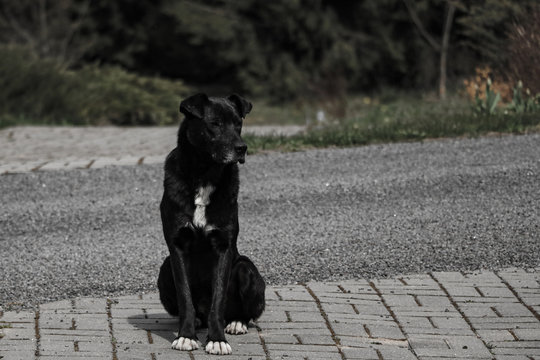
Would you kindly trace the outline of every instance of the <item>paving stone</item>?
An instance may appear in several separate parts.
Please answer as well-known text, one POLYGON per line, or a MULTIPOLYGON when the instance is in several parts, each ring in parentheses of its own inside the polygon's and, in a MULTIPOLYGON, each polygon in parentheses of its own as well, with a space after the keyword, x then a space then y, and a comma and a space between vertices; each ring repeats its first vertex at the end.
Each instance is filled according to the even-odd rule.
POLYGON ((406 330, 409 328, 420 328, 418 327, 430 329, 428 328, 434 328, 434 327, 428 319, 427 317, 409 317, 399 316, 399 320, 401 324, 406 330))
POLYGON ((380 358, 378 354, 375 349, 371 348, 343 348, 342 351, 346 358, 349 359, 353 359, 374 360, 380 360, 380 358))
MULTIPOLYGON (((234 349, 233 348, 233 353, 231 357, 232 358, 236 360, 261 360, 266 359, 266 355, 240 355, 236 354, 234 349)), ((195 353, 193 357, 197 360, 213 360, 217 359, 215 355, 204 354, 200 353, 195 353)), ((292 357, 288 356, 290 357, 286 357, 287 360, 304 359, 303 357, 297 358, 292 357)), ((176 360, 180 358, 176 357, 174 358, 167 358, 171 360, 176 360)), ((157 359, 162 359, 161 357, 157 357, 157 359)))
POLYGON ((443 336, 452 335, 469 335, 474 334, 469 327, 465 328, 455 329, 447 329, 420 327, 415 328, 407 328, 407 335, 418 334, 422 334, 439 335, 443 336))
MULTIPOLYGON (((261 335, 270 334, 287 334, 308 335, 328 335, 329 329, 325 326, 321 326, 313 328, 306 328, 301 326, 292 329, 284 327, 278 327, 273 329, 269 328, 265 328, 261 331, 261 335)), ((304 323, 307 324, 309 323, 304 323)))
POLYGON ((35 329, 31 328, 9 328, 5 329, 1 329, 3 330, 1 332, 4 336, 0 338, 0 344, 4 341, 14 340, 14 341, 30 339, 34 339, 35 337, 35 329))
POLYGON ((481 297, 481 296, 475 288, 471 286, 459 286, 453 285, 443 284, 450 295, 450 296, 455 297, 465 297, 469 298, 470 297, 474 298, 477 297, 481 297))
POLYGON ((519 324, 528 324, 526 323, 539 324, 540 326, 540 322, 532 316, 528 317, 502 317, 492 316, 490 317, 484 317, 470 318, 470 322, 475 326, 478 324, 508 324, 512 325, 519 324))
POLYGON ((436 296, 426 296, 419 294, 414 293, 417 299, 415 300, 420 303, 422 307, 437 309, 444 308, 451 308, 452 305, 449 299, 443 293, 439 292, 436 296))
POLYGON ((107 303, 106 299, 86 298, 78 298, 74 299, 76 309, 93 310, 95 314, 96 313, 99 313, 106 312, 107 304, 107 303))
POLYGON ((449 349, 449 345, 447 343, 444 338, 437 336, 426 337, 416 336, 409 336, 409 342, 412 348, 415 349, 449 349))
POLYGON ((485 296, 483 297, 505 297, 515 299, 514 295, 511 290, 506 287, 501 283, 501 286, 494 287, 478 286, 477 287, 480 292, 485 296))
MULTIPOLYGON (((262 336, 265 342, 268 343, 292 344, 302 344, 299 340, 295 335, 291 333, 285 334, 264 334, 263 332, 262 336)), ((313 335, 310 335, 306 337, 310 337, 313 335)))
POLYGON ((354 304, 341 304, 327 303, 322 305, 323 308, 326 313, 332 313, 345 314, 356 315, 358 310, 355 311, 355 309, 352 305, 354 304))
POLYGON ((156 164, 160 164, 165 162, 165 160, 166 156, 144 156, 143 159, 142 163, 143 165, 156 164))
POLYGON ((433 357, 441 359, 442 358, 463 358, 486 359, 491 359, 494 357, 489 353, 477 353, 470 351, 466 350, 446 349, 415 349, 415 352, 420 358, 425 357, 433 357))
POLYGON ((511 302, 518 303, 517 299, 513 298, 506 298, 486 297, 482 297, 478 296, 478 297, 456 296, 452 296, 453 300, 457 303, 462 304, 460 303, 473 304, 498 303, 506 303, 511 302))
POLYGON ((259 326, 265 330, 265 331, 275 329, 287 330, 288 329, 327 329, 327 325, 323 322, 308 322, 302 323, 286 322, 280 323, 270 322, 266 323, 262 322, 257 322, 259 326))
POLYGON ((21 162, 12 162, 14 163, 0 165, 0 175, 5 174, 9 174, 25 172, 31 172, 47 163, 47 161, 43 161, 39 161, 21 162))
POLYGON ((0 318, 0 323, 21 322, 33 323, 35 318, 35 314, 34 312, 22 311, 18 312, 12 311, 5 311, 1 317, 0 318))
POLYGON ((416 287, 401 285, 401 288, 396 286, 390 287, 382 287, 378 286, 378 288, 381 292, 386 293, 393 295, 409 295, 414 294, 418 296, 428 296, 426 297, 435 296, 445 296, 441 289, 437 287, 437 288, 414 286, 416 287))
POLYGON ((299 339, 301 342, 301 344, 312 345, 335 345, 335 342, 330 334, 326 335, 307 335, 303 334, 301 335, 295 334, 299 339))
MULTIPOLYGON (((344 292, 345 291, 341 290, 342 286, 338 283, 327 283, 309 282, 307 285, 311 290, 318 294, 324 293, 339 294, 343 294, 344 292)), ((347 293, 346 290, 345 293, 347 293)))
POLYGON ((285 301, 289 300, 302 301, 307 301, 309 302, 314 301, 313 297, 302 287, 298 286, 295 287, 280 288, 276 290, 279 295, 280 299, 285 301))
POLYGON ((114 331, 114 337, 118 343, 125 344, 135 344, 139 343, 142 344, 148 342, 148 333, 144 330, 121 330, 119 331, 114 331))
POLYGON ((95 158, 88 168, 101 168, 107 166, 114 166, 133 165, 137 165, 141 157, 127 156, 118 158, 105 157, 101 157, 95 158))
POLYGON ((375 324, 389 322, 395 322, 391 316, 383 306, 381 311, 376 311, 370 312, 366 311, 353 314, 327 313, 330 322, 335 323, 368 324, 375 324), (378 315, 377 312, 382 312, 384 309, 385 313, 378 315))
MULTIPOLYGON (((513 336, 508 330, 504 329, 505 330, 478 330, 476 331, 477 333, 482 339, 488 343, 490 343, 498 341, 511 341, 515 340, 513 336)), ((514 332, 515 332, 520 330, 514 330, 514 332)), ((526 331, 530 331, 532 330, 528 330, 526 331)))
POLYGON ((62 300, 60 301, 52 302, 50 303, 40 304, 39 308, 41 309, 39 310, 56 310, 63 309, 72 310, 73 308, 72 301, 70 300, 62 300))
POLYGON ((340 355, 336 346, 306 345, 271 344, 268 344, 267 347, 271 358, 276 358, 278 359, 284 355, 293 357, 297 356, 302 358, 307 356, 311 359, 326 359, 330 360, 337 359, 335 360, 341 359, 341 355, 340 355))
POLYGON ((509 341, 493 342, 492 346, 494 347, 492 348, 523 348, 536 349, 540 349, 540 339, 536 339, 535 341, 509 341))
POLYGON ((335 333, 340 336, 345 335, 353 335, 365 337, 369 337, 369 336, 362 324, 361 324, 331 323, 332 327, 335 333))
POLYGON ((372 289, 368 282, 359 282, 361 283, 355 282, 340 282, 340 284, 346 292, 349 292, 359 294, 372 295, 376 295, 375 291, 372 289))
POLYGON ((466 282, 466 278, 465 277, 462 273, 458 272, 433 272, 434 277, 440 281, 449 282, 461 283, 466 282))
POLYGON ((419 307, 419 306, 412 295, 392 295, 384 292, 383 296, 388 306, 392 307, 390 308, 397 307, 407 307, 412 308, 419 307))
POLYGON ((388 347, 390 346, 384 347, 381 346, 376 348, 381 354, 383 359, 388 360, 416 360, 417 358, 408 348, 388 347))
POLYGON ((316 293, 316 295, 322 304, 326 302, 331 303, 335 303, 337 299, 360 300, 368 300, 380 302, 379 298, 376 294, 372 293, 368 294, 348 293, 338 292, 340 293, 316 293))
POLYGON ((393 311, 401 316, 410 317, 424 317, 439 318, 437 317, 446 318, 461 318, 461 314, 454 309, 452 305, 448 308, 443 309, 445 310, 430 308, 411 309, 405 308, 407 309, 400 308, 393 311))
POLYGON ((280 322, 278 323, 286 322, 290 321, 285 311, 271 310, 266 310, 262 315, 257 322, 261 324, 269 322, 280 322))
POLYGON ((538 357, 540 357, 540 348, 536 347, 537 348, 526 348, 508 347, 502 348, 494 348, 490 350, 496 355, 525 355, 533 358, 534 359, 538 357))
POLYGON ((512 331, 514 332, 514 333, 519 339, 520 340, 540 340, 540 329, 516 329, 512 331))
POLYGON ((318 311, 318 306, 314 301, 310 302, 304 301, 295 301, 291 300, 287 301, 267 301, 265 313, 267 310, 271 311, 275 310, 279 310, 314 311, 318 311))
POLYGON ((324 320, 319 312, 298 312, 290 311, 289 315, 293 322, 320 322, 324 320))
POLYGON ((3 339, 0 342, 0 355, 4 352, 11 351, 35 351, 37 342, 35 339, 25 339, 17 340, 1 338, 3 339))
POLYGON ((531 358, 524 355, 498 355, 494 358, 497 360, 531 360, 531 358))
POLYGON ((86 159, 82 160, 72 159, 61 160, 51 161, 40 167, 38 171, 44 171, 65 170, 80 169, 87 168, 91 164, 91 160, 86 159))
POLYGON ((464 329, 468 327, 467 323, 463 318, 459 317, 430 317, 430 321, 434 326, 435 327, 441 329, 464 329))
MULTIPOLYGON (((494 272, 454 273, 435 273, 434 277, 452 294, 450 300, 430 275, 406 276, 373 282, 381 296, 366 281, 360 280, 330 283, 313 282, 308 285, 320 302, 316 301, 304 286, 294 285, 267 288, 267 310, 257 323, 259 331, 253 325, 245 336, 226 336, 233 349, 233 359, 267 359, 261 337, 271 359, 342 359, 342 354, 348 359, 502 359, 515 360, 540 358, 540 322, 534 312, 540 310, 540 287, 538 283, 540 268, 531 273, 516 270, 501 272, 499 277, 494 272), (535 305, 520 302, 530 298, 535 305), (336 341, 340 344, 341 355, 336 345, 336 341)), ((178 319, 163 312, 157 292, 109 299, 79 298, 43 304, 39 308, 39 343, 36 339, 35 316, 33 312, 2 312, 0 319, 0 352, 4 359, 35 358, 34 353, 39 346, 39 359, 111 359, 114 341, 117 359, 215 359, 201 349, 188 353, 170 349, 170 343, 175 338, 178 319)), ((206 329, 196 333, 200 339, 206 339, 206 329)))
POLYGON ((409 275, 398 277, 399 282, 406 282, 407 286, 428 287, 436 289, 440 289, 437 283, 430 276, 426 274, 419 274, 415 275, 409 275))
POLYGON ((35 353, 34 351, 24 350, 17 350, 13 351, 12 350, 8 351, 2 351, 1 356, 2 356, 1 360, 13 360, 30 359, 34 359, 35 357, 35 353))
POLYGON ((65 353, 50 355, 48 354, 42 355, 38 358, 43 359, 48 359, 52 360, 57 359, 64 359, 66 360, 76 358, 74 359, 96 360, 109 360, 111 359, 111 355, 103 356, 96 355, 89 353, 80 353, 75 352, 71 353, 65 353))
POLYGON ((369 332, 371 337, 377 338, 396 339, 403 339, 406 337, 403 333, 399 328, 397 324, 393 323, 387 323, 387 325, 365 325, 365 327, 369 332))
POLYGON ((398 340, 382 338, 363 337, 357 336, 339 336, 340 342, 342 346, 351 347, 371 347, 382 346, 382 345, 399 348, 407 348, 409 343, 406 339, 398 340))
POLYGON ((118 319, 123 318, 125 319, 130 318, 145 317, 145 313, 144 312, 141 308, 123 309, 114 308, 112 309, 111 310, 111 314, 113 318, 118 319))

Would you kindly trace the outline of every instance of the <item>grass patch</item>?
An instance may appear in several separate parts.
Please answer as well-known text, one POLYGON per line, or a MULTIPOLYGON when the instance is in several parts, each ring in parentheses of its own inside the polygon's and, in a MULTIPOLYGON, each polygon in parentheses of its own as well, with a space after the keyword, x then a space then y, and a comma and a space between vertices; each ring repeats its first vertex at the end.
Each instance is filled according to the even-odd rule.
POLYGON ((293 104, 288 104, 283 106, 273 105, 264 100, 256 99, 252 101, 253 105, 253 111, 246 118, 245 125, 304 125, 306 122, 306 115, 300 106, 293 104))
POLYGON ((445 102, 401 99, 387 104, 373 104, 365 99, 365 107, 354 103, 350 108, 348 118, 340 121, 331 121, 323 125, 309 128, 306 133, 290 137, 278 136, 262 136, 244 135, 250 154, 268 150, 295 151, 311 148, 360 146, 375 143, 384 143, 402 141, 418 141, 430 138, 453 137, 464 136, 475 137, 493 132, 502 133, 522 133, 540 130, 540 113, 517 113, 475 114, 472 110, 470 104, 462 100, 456 99, 445 102))

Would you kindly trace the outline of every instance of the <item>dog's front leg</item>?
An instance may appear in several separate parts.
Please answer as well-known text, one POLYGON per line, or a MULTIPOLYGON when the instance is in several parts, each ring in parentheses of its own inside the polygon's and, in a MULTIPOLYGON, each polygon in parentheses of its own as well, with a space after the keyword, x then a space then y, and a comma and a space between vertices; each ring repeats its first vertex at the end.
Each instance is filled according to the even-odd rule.
POLYGON ((172 348, 179 350, 193 350, 198 349, 197 339, 195 329, 195 311, 188 279, 187 269, 189 265, 185 252, 177 244, 173 244, 171 251, 171 263, 177 298, 179 314, 179 324, 178 337, 172 342, 172 348))
POLYGON ((217 261, 213 270, 212 291, 212 299, 210 312, 208 318, 208 333, 207 344, 205 350, 211 354, 219 354, 224 355, 233 353, 231 347, 226 340, 224 330, 226 298, 227 291, 232 265, 232 253, 228 239, 222 234, 214 233, 211 238, 212 246, 217 257, 217 261))

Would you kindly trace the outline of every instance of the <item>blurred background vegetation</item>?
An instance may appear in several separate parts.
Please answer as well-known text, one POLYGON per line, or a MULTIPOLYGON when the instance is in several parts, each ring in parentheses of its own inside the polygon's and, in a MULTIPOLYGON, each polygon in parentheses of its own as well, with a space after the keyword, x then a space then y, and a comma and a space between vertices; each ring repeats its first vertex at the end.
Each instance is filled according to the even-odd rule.
MULTIPOLYGON (((282 0, 266 1, 244 0, 229 1, 219 0, 2 0, 0 8, 0 127, 18 124, 145 125, 177 124, 179 99, 194 92, 204 91, 212 95, 224 95, 237 91, 256 102, 250 123, 282 123, 338 125, 349 133, 385 133, 384 137, 410 138, 490 131, 524 131, 539 124, 540 62, 540 7, 537 0, 282 0), (478 126, 470 131, 470 122, 478 122, 478 126)), ((363 136, 352 141, 365 142, 363 136)))

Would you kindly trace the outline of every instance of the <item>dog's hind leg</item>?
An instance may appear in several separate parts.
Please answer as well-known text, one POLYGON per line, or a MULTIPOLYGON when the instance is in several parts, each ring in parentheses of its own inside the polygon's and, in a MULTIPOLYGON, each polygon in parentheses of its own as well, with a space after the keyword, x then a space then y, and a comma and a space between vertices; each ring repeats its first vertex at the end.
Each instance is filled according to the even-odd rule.
POLYGON ((159 290, 160 299, 165 309, 169 314, 174 316, 178 316, 178 305, 176 295, 176 291, 172 271, 170 260, 170 256, 167 256, 164 261, 160 269, 157 285, 159 290))
POLYGON ((251 260, 244 256, 240 256, 233 266, 231 280, 229 286, 226 314, 226 323, 228 324, 225 329, 227 333, 236 335, 248 333, 247 327, 250 320, 255 320, 263 313, 265 306, 265 285, 264 280, 251 260))

